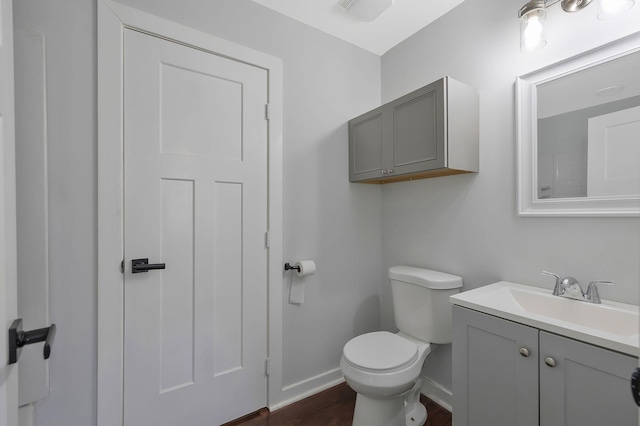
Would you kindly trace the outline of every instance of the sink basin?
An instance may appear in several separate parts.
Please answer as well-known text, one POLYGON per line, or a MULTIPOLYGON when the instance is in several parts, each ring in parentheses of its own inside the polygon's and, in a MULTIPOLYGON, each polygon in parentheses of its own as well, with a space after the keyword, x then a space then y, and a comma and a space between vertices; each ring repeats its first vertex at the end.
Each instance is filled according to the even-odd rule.
POLYGON ((640 318, 638 306, 619 303, 603 300, 601 304, 594 304, 552 295, 550 290, 503 281, 451 296, 450 300, 454 304, 548 331, 636 356, 640 355, 640 318))
POLYGON ((509 291, 514 300, 524 311, 544 316, 566 322, 622 336, 638 336, 639 330, 639 315, 637 310, 631 311, 618 308, 605 304, 595 304, 583 302, 546 294, 510 288, 509 291))

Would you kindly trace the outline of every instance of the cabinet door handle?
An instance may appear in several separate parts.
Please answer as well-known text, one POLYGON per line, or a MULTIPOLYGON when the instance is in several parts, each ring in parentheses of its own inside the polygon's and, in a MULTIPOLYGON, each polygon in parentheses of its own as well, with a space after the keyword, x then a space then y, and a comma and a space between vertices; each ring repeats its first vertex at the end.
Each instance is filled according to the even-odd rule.
POLYGON ((529 357, 530 353, 528 349, 524 347, 523 347, 519 349, 519 351, 520 355, 526 358, 527 357, 529 357))
POLYGON ((546 357, 544 360, 545 364, 550 367, 552 367, 552 368, 556 366, 556 361, 551 357, 546 357))
POLYGON ((381 172, 383 175, 387 173, 387 171, 383 169, 382 171, 381 169, 381 172))
POLYGON ((393 169, 388 169, 387 172, 388 174, 392 174, 393 173, 393 169))

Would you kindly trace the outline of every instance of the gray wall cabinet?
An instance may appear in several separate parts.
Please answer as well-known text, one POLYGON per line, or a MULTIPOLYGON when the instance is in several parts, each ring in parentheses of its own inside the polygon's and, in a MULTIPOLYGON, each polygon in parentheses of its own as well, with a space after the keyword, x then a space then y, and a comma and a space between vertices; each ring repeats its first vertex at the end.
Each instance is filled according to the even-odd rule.
POLYGON ((460 426, 591 426, 611 425, 638 426, 638 411, 632 399, 629 387, 629 376, 637 364, 637 358, 457 306, 453 306, 454 331, 453 340, 453 426, 460 426))
POLYGON ((439 80, 355 118, 349 121, 349 176, 351 182, 384 183, 464 173, 479 172, 479 148, 478 143, 479 125, 478 96, 475 90, 447 76, 439 80))

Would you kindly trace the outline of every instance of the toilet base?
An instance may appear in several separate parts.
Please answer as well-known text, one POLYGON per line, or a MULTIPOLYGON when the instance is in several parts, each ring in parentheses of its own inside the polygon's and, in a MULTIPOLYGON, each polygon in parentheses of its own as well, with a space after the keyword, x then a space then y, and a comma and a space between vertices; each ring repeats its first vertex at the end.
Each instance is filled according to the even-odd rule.
POLYGON ((427 411, 420 401, 420 387, 412 391, 409 395, 386 399, 377 399, 368 397, 361 394, 357 394, 353 420, 353 426, 423 426, 427 419, 427 411))
POLYGON ((361 394, 357 394, 353 420, 353 426, 406 426, 406 419, 404 401, 404 396, 386 399, 376 399, 365 396, 361 394))
POLYGON ((427 411, 425 407, 420 403, 413 408, 412 412, 406 414, 406 426, 422 426, 426 423, 427 417, 427 411))
POLYGON ((426 423, 427 415, 427 411, 424 405, 420 401, 421 392, 420 391, 423 380, 422 379, 418 379, 411 392, 405 397, 406 426, 422 426, 426 423))

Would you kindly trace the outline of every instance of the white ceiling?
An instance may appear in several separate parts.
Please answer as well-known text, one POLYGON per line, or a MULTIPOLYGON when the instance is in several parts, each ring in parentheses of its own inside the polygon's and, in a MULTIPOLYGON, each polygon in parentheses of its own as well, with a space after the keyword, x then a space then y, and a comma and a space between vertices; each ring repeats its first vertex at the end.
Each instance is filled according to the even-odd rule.
POLYGON ((545 118, 598 105, 632 97, 640 96, 640 52, 636 52, 550 81, 537 86, 537 110, 538 118, 545 118), (600 91, 616 88, 611 94, 603 95, 600 91))
POLYGON ((367 50, 382 56, 387 51, 464 1, 465 0, 397 0, 373 22, 363 22, 349 15, 339 6, 341 0, 252 0, 259 4, 367 50))

